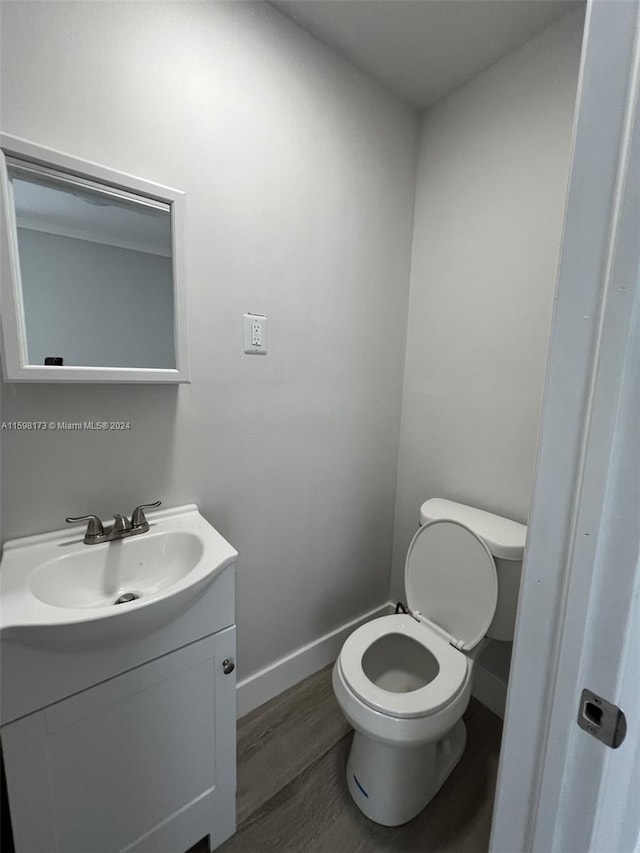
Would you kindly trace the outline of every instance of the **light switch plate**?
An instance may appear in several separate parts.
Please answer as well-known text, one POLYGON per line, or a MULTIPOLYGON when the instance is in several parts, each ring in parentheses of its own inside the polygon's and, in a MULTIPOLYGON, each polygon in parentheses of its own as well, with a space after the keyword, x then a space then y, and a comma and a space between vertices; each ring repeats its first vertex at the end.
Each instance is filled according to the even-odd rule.
POLYGON ((244 352, 248 354, 267 354, 267 317, 262 315, 247 313, 244 316, 244 352))

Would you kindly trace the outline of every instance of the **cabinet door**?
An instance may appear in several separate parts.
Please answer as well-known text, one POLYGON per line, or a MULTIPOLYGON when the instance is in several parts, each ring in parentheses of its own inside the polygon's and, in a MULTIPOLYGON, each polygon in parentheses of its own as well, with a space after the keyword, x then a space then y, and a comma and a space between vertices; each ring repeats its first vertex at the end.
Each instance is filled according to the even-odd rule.
POLYGON ((213 848, 235 831, 235 673, 224 675, 222 661, 235 655, 235 631, 232 627, 2 727, 2 741, 16 853, 182 853, 208 834, 213 848))

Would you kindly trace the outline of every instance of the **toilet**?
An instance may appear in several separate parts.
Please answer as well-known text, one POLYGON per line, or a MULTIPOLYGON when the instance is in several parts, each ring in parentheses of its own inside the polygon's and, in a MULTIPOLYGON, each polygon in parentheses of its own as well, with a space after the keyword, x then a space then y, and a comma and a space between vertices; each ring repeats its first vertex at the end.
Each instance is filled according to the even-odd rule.
POLYGON ((519 585, 526 535, 526 526, 485 511, 444 499, 430 499, 421 506, 420 525, 409 547, 405 567, 405 587, 408 613, 379 617, 359 627, 346 639, 333 670, 332 681, 338 704, 355 731, 346 771, 347 786, 355 803, 369 819, 387 826, 401 825, 416 816, 437 793, 463 754, 467 737, 462 717, 470 699, 474 661, 489 639, 513 640, 519 585))

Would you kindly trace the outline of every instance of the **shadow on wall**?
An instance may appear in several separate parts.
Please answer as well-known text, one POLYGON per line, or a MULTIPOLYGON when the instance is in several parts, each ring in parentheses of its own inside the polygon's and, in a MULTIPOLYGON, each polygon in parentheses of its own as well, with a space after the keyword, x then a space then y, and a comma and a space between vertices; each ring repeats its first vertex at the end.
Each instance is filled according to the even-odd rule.
POLYGON ((144 385, 12 384, 2 383, 2 421, 13 426, 2 431, 2 531, 4 539, 60 528, 66 516, 93 513, 107 519, 117 512, 128 514, 137 503, 159 499, 166 503, 172 475, 176 416, 179 387, 171 385, 144 385), (40 429, 14 429, 12 422, 40 424, 40 429))

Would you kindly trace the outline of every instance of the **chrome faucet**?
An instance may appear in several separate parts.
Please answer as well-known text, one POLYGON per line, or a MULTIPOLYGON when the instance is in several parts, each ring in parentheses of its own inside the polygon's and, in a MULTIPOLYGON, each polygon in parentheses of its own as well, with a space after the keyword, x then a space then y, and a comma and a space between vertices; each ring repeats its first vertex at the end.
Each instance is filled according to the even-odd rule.
POLYGON ((145 516, 144 510, 161 506, 161 501, 156 501, 152 503, 140 505, 134 508, 130 522, 125 515, 115 514, 113 526, 104 527, 99 517, 95 515, 88 515, 80 517, 67 517, 65 522, 70 523, 88 522, 84 538, 84 544, 91 545, 117 540, 149 531, 149 524, 145 516))

